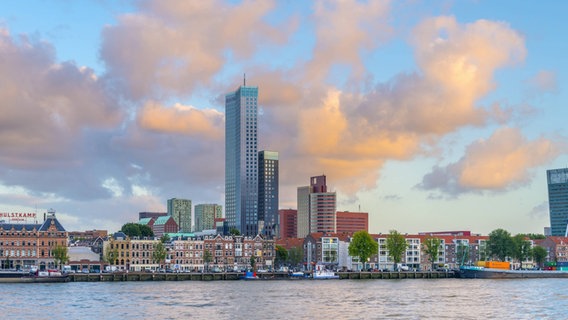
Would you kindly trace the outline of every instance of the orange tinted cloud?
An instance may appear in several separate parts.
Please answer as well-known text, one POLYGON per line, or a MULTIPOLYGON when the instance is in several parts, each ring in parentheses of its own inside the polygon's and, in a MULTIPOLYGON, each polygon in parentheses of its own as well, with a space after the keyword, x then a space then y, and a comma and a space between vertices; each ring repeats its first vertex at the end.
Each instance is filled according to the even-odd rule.
POLYGON ((138 117, 138 122, 142 128, 153 131, 171 133, 179 133, 203 136, 211 139, 218 140, 223 136, 224 129, 223 114, 215 110, 206 110, 198 109, 193 107, 176 104, 172 107, 165 107, 155 102, 147 102, 139 112, 138 117))
POLYGON ((213 84, 213 79, 228 61, 229 53, 240 59, 250 57, 255 51, 257 42, 283 43, 294 26, 293 22, 278 28, 266 22, 263 17, 274 9, 274 1, 244 1, 235 5, 220 1, 147 1, 141 3, 140 12, 121 16, 118 25, 106 27, 103 31, 103 44, 101 50, 101 55, 106 64, 108 76, 116 79, 116 85, 120 85, 129 98, 134 99, 152 98, 159 99, 169 95, 188 95, 198 86, 208 86, 213 84))
POLYGON ((568 150, 565 143, 544 138, 528 141, 522 134, 519 129, 506 127, 497 130, 487 139, 481 139, 468 146, 464 155, 460 160, 443 167, 435 167, 432 172, 425 176, 420 186, 425 189, 437 189, 452 194, 456 194, 473 191, 513 189, 531 180, 534 168, 548 163, 554 159, 560 154, 568 150))

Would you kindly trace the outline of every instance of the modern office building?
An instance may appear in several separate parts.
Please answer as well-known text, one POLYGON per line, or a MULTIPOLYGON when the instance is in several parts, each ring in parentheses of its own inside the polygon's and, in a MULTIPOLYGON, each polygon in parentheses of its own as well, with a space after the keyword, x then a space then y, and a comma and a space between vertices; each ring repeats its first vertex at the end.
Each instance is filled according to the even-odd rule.
POLYGON ((258 234, 258 162, 257 118, 258 87, 247 86, 246 82, 234 92, 225 95, 225 109, 226 116, 225 127, 225 216, 228 228, 237 228, 242 235, 251 236, 258 234))
POLYGON ((298 238, 305 238, 310 232, 310 186, 297 187, 297 229, 296 234, 298 238))
POLYGON ((200 232, 204 230, 210 230, 215 229, 215 219, 222 218, 222 206, 217 204, 199 204, 195 206, 195 223, 194 232, 200 232))
POLYGON ((327 192, 326 175, 316 176, 310 178, 310 186, 298 188, 297 200, 298 210, 297 223, 298 237, 304 237, 308 234, 318 232, 336 232, 336 192, 327 192))
POLYGON ((270 151, 260 151, 258 157, 258 168, 259 172, 258 181, 258 215, 259 233, 270 238, 278 237, 279 229, 278 209, 279 199, 279 167, 278 152, 270 151))
POLYGON ((177 224, 179 228, 179 232, 188 233, 192 231, 192 201, 187 199, 182 199, 172 198, 167 201, 168 216, 172 216, 177 224))
POLYGON ((279 213, 279 239, 297 238, 297 210, 291 209, 282 209, 278 211, 279 213))
POLYGON ((559 169, 547 170, 548 196, 550 220, 551 234, 553 236, 568 236, 568 168, 559 169))
POLYGON ((337 233, 354 233, 363 230, 368 232, 368 212, 356 212, 342 211, 338 211, 336 215, 336 223, 337 233))

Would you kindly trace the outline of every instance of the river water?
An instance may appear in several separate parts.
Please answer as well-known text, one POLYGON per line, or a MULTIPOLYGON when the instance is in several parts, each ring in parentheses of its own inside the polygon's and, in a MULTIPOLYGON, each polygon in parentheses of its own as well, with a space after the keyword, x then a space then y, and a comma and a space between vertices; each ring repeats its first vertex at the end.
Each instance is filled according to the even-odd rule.
POLYGON ((103 282, 90 282, 39 284, 0 284, 2 318, 19 319, 282 319, 568 319, 568 279, 529 279, 507 280, 472 279, 404 279, 400 280, 287 280, 259 281, 103 282))

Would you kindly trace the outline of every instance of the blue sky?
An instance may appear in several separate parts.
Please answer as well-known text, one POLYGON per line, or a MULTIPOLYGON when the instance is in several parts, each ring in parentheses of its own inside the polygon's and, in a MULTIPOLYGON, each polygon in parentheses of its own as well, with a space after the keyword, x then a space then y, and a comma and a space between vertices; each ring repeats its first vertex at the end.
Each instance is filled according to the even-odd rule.
POLYGON ((563 32, 565 4, 559 1, 544 5, 526 1, 325 1, 306 2, 266 1, 255 3, 248 1, 9 1, 0 10, 0 126, 0 212, 42 212, 54 207, 67 230, 118 229, 123 223, 136 220, 138 211, 165 211, 167 198, 191 198, 194 204, 224 201, 224 94, 236 89, 246 72, 247 84, 259 86, 261 110, 260 123, 260 148, 279 151, 281 160, 280 208, 295 208, 296 187, 307 184, 310 176, 326 173, 329 186, 339 194, 338 210, 370 212, 370 232, 464 230, 485 234, 498 227, 517 232, 540 232, 549 224, 545 170, 568 166, 566 91, 567 66, 562 54, 568 51, 563 32))

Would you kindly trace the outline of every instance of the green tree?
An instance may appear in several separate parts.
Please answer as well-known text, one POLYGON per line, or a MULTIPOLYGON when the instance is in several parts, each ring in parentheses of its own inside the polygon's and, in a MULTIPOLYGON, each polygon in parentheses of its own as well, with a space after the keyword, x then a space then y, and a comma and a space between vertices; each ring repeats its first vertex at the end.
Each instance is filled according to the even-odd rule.
POLYGON ((239 230, 237 228, 233 227, 229 230, 230 235, 235 236, 240 236, 241 234, 239 230))
POLYGON ((537 264, 539 268, 542 268, 543 263, 544 263, 546 258, 548 254, 547 250, 544 247, 540 246, 534 246, 536 247, 532 248, 532 256, 534 260, 537 264))
POLYGON ((496 229, 489 234, 489 238, 487 242, 487 247, 490 257, 494 257, 500 261, 505 261, 507 257, 511 256, 514 246, 513 241, 509 232, 503 229, 496 229))
POLYGON ((522 234, 522 235, 531 240, 542 240, 547 238, 542 234, 530 233, 526 233, 528 234, 522 234))
POLYGON ((212 255, 210 251, 209 250, 205 250, 204 253, 203 258, 205 265, 205 272, 208 272, 209 267, 209 263, 212 262, 212 255))
POLYGON ((521 263, 527 259, 532 256, 531 249, 531 245, 530 241, 526 240, 526 235, 522 234, 518 234, 512 237, 513 248, 511 256, 515 259, 520 263, 521 263))
POLYGON ((148 225, 144 225, 137 223, 127 223, 122 226, 121 231, 131 238, 136 237, 140 238, 147 237, 153 237, 154 235, 153 231, 152 230, 148 225))
POLYGON ((387 236, 386 243, 386 247, 389 252, 389 256, 390 256, 394 263, 395 270, 399 269, 398 268, 398 264, 401 262, 403 254, 405 253, 407 247, 407 243, 405 237, 396 230, 391 230, 389 235, 387 236))
POLYGON ((111 265, 116 265, 116 260, 118 257, 118 249, 116 248, 110 249, 110 245, 111 244, 107 245, 104 251, 105 252, 104 257, 104 261, 110 264, 111 265))
POLYGON ((163 242, 159 242, 154 246, 154 250, 152 255, 152 259, 154 263, 157 263, 161 265, 162 263, 165 259, 167 255, 167 251, 165 246, 163 242))
POLYGON ((62 268, 60 267, 63 265, 69 261, 68 250, 66 246, 60 245, 56 245, 52 250, 52 256, 53 256, 56 267, 62 268))
POLYGON ((432 270, 436 270, 435 265, 438 261, 440 245, 441 245, 441 239, 433 237, 427 237, 424 241, 423 245, 425 249, 424 252, 428 255, 432 270))
POLYGON ((154 233, 152 229, 147 225, 143 225, 139 224, 140 233, 140 237, 146 237, 150 238, 154 237, 154 233))
POLYGON ((293 247, 288 250, 288 261, 291 266, 297 267, 303 260, 303 249, 300 247, 293 247))
POLYGON ((280 266, 282 266, 287 261, 288 257, 288 251, 283 247, 279 245, 276 245, 275 248, 275 265, 280 266))
POLYGON ((256 257, 257 256, 253 255, 250 258, 250 264, 252 268, 253 271, 257 270, 256 269, 256 257))
POLYGON ((170 241, 170 239, 169 235, 165 234, 163 234, 160 238, 160 242, 165 244, 166 243, 170 241))
POLYGON ((378 243, 371 237, 367 231, 362 230, 355 232, 351 241, 348 248, 348 252, 350 256, 354 257, 358 257, 360 262, 364 265, 371 256, 378 253, 378 243))

